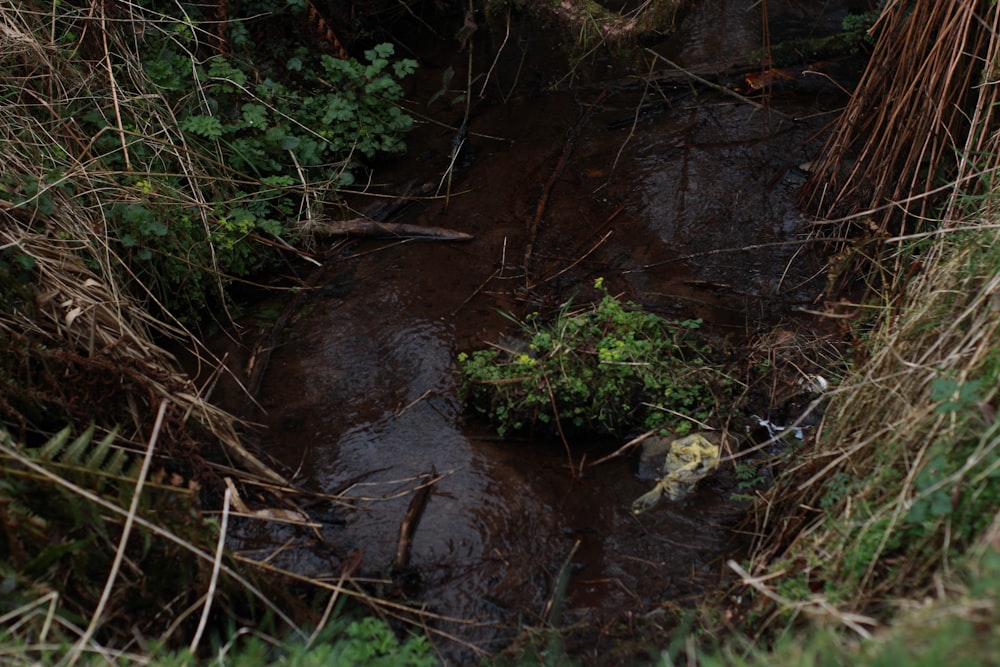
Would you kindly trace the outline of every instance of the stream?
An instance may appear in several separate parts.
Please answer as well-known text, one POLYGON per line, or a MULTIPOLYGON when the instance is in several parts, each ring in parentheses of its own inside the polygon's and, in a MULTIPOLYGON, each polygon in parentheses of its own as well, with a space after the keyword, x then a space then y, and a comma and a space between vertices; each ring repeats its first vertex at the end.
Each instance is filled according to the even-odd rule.
MULTIPOLYGON (((509 646, 523 628, 563 627, 568 647, 591 663, 625 661, 618 648, 638 636, 662 640, 673 610, 692 605, 732 577, 725 564, 748 546, 734 472, 725 466, 687 498, 634 517, 629 504, 651 487, 636 477, 636 458, 623 457, 573 475, 561 443, 501 438, 469 415, 457 399, 457 355, 513 332, 503 313, 552 315, 567 298, 587 301, 595 278, 651 311, 670 317, 704 319, 706 330, 739 350, 767 331, 814 327, 810 311, 824 290, 822 263, 800 240, 810 230, 796 200, 807 175, 799 166, 815 159, 824 128, 844 101, 835 64, 801 63, 824 73, 780 82, 766 97, 741 89, 747 100, 693 83, 662 60, 700 72, 737 72, 760 45, 762 21, 750 2, 706 0, 693 7, 676 34, 649 49, 628 68, 593 62, 569 85, 556 46, 527 22, 511 27, 518 38, 501 50, 503 30, 476 34, 473 71, 490 71, 484 99, 476 99, 449 196, 421 198, 392 220, 473 234, 470 243, 392 239, 343 241, 328 254, 317 282, 272 353, 251 419, 258 448, 304 489, 340 498, 309 509, 316 530, 260 521, 239 521, 231 541, 240 552, 307 576, 335 582, 348 555, 361 559, 354 576, 371 591, 423 609, 444 663, 462 664, 509 646), (418 490, 429 483, 402 568, 395 568, 400 529, 418 490), (531 229, 544 191, 548 198, 536 230, 531 229), (570 575, 564 596, 557 593, 560 572, 570 575)), ((418 119, 406 157, 378 167, 374 193, 411 179, 442 180, 464 109, 444 96, 433 104, 413 103, 418 119)), ((769 1, 772 41, 837 29, 846 8, 827 6, 822 15, 810 15, 801 3, 769 1)), ((470 57, 450 43, 428 45, 410 99, 427 100, 439 89, 448 66, 463 79, 470 57)), ((574 466, 607 453, 622 443, 577 437, 571 444, 574 466)), ((777 408, 775 396, 762 396, 760 411, 777 408)), ((236 352, 229 363, 235 375, 246 373, 236 352)), ((246 323, 242 350, 259 329, 246 323)), ((287 296, 256 307, 281 308, 287 296)))

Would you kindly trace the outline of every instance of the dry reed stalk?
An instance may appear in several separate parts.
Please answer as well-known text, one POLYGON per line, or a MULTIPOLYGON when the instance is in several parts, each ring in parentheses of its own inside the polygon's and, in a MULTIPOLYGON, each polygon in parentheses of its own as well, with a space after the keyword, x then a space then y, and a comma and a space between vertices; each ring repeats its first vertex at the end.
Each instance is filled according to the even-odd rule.
POLYGON ((960 414, 944 410, 933 394, 933 381, 946 376, 962 384, 983 376, 994 363, 1000 341, 1000 272, 990 263, 970 272, 977 253, 1000 250, 1000 231, 992 226, 977 232, 962 231, 963 244, 950 247, 947 237, 924 255, 927 263, 903 293, 897 284, 898 302, 887 304, 870 337, 869 355, 831 396, 818 447, 797 461, 779 483, 758 528, 759 541, 755 548, 755 572, 766 571, 779 561, 815 590, 835 581, 852 587, 849 609, 863 613, 882 598, 906 591, 921 596, 937 576, 950 572, 952 546, 977 536, 953 534, 946 516, 911 543, 901 537, 914 531, 906 516, 914 504, 938 492, 950 492, 957 503, 963 488, 977 488, 1000 468, 1000 434, 993 421, 998 389, 995 384, 984 386, 975 406, 967 406, 960 414), (918 481, 934 463, 935 452, 950 451, 952 443, 969 442, 970 452, 960 467, 931 485, 918 481), (849 492, 840 496, 837 485, 850 482, 849 492))
MULTIPOLYGON (((993 129, 993 105, 1000 97, 993 82, 996 53, 996 34, 1000 13, 994 4, 945 0, 910 2, 899 0, 887 4, 874 30, 879 35, 868 68, 825 145, 804 194, 823 215, 834 216, 848 210, 877 207, 890 202, 901 202, 915 193, 930 191, 979 153, 993 129)), ((940 201, 922 198, 891 209, 874 219, 878 234, 904 232, 932 216, 940 201)), ((848 236, 852 226, 834 228, 833 236, 848 236)))
MULTIPOLYGON (((876 293, 879 302, 854 369, 831 396, 819 443, 780 478, 757 527, 752 573, 780 569, 809 591, 849 587, 851 592, 834 602, 855 613, 881 606, 883 618, 892 612, 885 600, 934 594, 953 572, 956 549, 996 536, 991 527, 980 536, 956 524, 969 493, 981 500, 990 498, 989 479, 1000 471, 1000 427, 996 420, 998 393, 994 375, 1000 340, 1000 240, 996 200, 1000 132, 997 119, 1000 10, 984 3, 891 3, 883 13, 880 42, 866 76, 829 144, 823 173, 834 195, 828 206, 860 203, 875 209, 891 199, 900 203, 895 211, 878 213, 875 233, 884 236, 906 215, 901 231, 867 259, 884 278, 876 293), (978 386, 973 398, 957 399, 953 407, 945 407, 933 384, 944 379, 961 386, 978 386), (936 496, 951 501, 917 526, 910 516, 911 508, 936 496), (930 215, 935 205, 943 207, 932 232, 909 234, 905 227, 930 215), (911 195, 932 190, 945 167, 954 177, 936 200, 911 195), (860 157, 851 170, 837 171, 839 162, 858 144, 860 157), (940 458, 961 451, 960 458, 942 473, 940 458)), ((788 616, 789 607, 758 601, 765 627, 788 616)), ((854 221, 840 220, 836 229, 844 237, 854 221)))

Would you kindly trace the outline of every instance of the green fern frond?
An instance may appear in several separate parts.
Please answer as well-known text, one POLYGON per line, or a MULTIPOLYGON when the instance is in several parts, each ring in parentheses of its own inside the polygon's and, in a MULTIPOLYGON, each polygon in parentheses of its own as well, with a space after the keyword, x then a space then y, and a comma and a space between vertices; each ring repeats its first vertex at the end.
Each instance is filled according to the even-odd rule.
MULTIPOLYGON (((23 480, 8 478, 0 481, 0 520, 6 526, 15 527, 21 533, 32 530, 43 534, 51 523, 40 515, 29 505, 24 502, 23 498, 27 492, 23 480)), ((0 473, 6 475, 8 471, 0 466, 0 473)))
POLYGON ((70 442, 71 427, 64 428, 34 452, 33 459, 41 463, 46 463, 76 476, 96 476, 97 480, 89 485, 99 492, 104 489, 108 480, 124 481, 134 479, 134 465, 130 465, 132 458, 123 450, 113 445, 118 432, 117 428, 113 429, 100 441, 93 443, 96 427, 93 423, 74 439, 70 442))
POLYGON ((99 471, 112 476, 121 476, 124 472, 130 458, 121 448, 111 447, 117 435, 117 427, 104 437, 90 452, 85 461, 85 467, 91 471, 99 471))
POLYGON ((85 431, 72 441, 69 445, 60 455, 61 461, 72 466, 79 464, 86 465, 85 461, 87 452, 93 439, 94 432, 96 427, 93 421, 85 431))
POLYGON ((50 461, 54 459, 58 453, 63 450, 72 433, 72 426, 68 425, 57 433, 37 450, 35 458, 50 461))

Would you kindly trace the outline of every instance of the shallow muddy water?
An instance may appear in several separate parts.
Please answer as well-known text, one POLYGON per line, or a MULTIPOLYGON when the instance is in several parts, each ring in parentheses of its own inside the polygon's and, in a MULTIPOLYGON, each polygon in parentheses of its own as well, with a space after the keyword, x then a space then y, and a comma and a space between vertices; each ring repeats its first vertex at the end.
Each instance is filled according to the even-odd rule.
MULTIPOLYGON (((591 655, 629 637, 636 619, 656 619, 656 610, 689 604, 726 577, 724 561, 745 547, 737 527, 742 515, 731 470, 723 468, 683 502, 665 503, 636 518, 628 508, 651 484, 635 478, 635 459, 627 457, 573 474, 561 443, 496 439, 485 426, 465 417, 456 395, 456 355, 508 333, 511 323, 497 312, 550 312, 570 296, 584 301, 595 278, 651 310, 671 316, 704 318, 709 330, 738 344, 773 326, 809 326, 796 312, 822 292, 819 265, 800 243, 804 223, 795 201, 805 176, 797 166, 815 158, 818 132, 844 98, 825 81, 796 81, 773 89, 763 109, 709 88, 695 88, 659 61, 649 86, 634 76, 649 73, 649 59, 629 72, 610 70, 606 80, 545 89, 554 78, 540 63, 552 55, 543 35, 525 34, 516 55, 502 54, 490 84, 509 95, 504 104, 476 103, 466 150, 448 198, 426 198, 411 205, 393 221, 452 229, 474 235, 470 243, 373 240, 344 243, 326 259, 326 268, 272 355, 253 413, 259 447, 306 490, 342 496, 342 502, 314 507, 311 516, 323 526, 316 532, 260 523, 241 525, 236 547, 309 576, 335 579, 348 553, 363 554, 358 574, 376 592, 389 594, 449 620, 431 620, 444 659, 457 664, 508 645, 522 625, 576 627, 580 655, 591 655), (431 481, 401 571, 394 571, 400 531, 417 489, 431 481), (559 571, 566 566, 571 574, 563 605, 551 609, 559 571), (533 231, 543 192, 548 200, 533 231)), ((760 17, 737 2, 705 2, 688 17, 680 33, 654 49, 687 68, 725 72, 737 68, 760 43, 760 17)), ((457 121, 455 109, 422 108, 450 127, 425 123, 413 134, 407 159, 377 172, 386 183, 442 178, 457 121)), ((412 92, 415 99, 428 99, 448 65, 461 65, 466 55, 441 53, 412 92)), ((575 469, 622 443, 576 439, 571 452, 575 469)), ((801 31, 808 23, 796 10, 769 3, 773 20, 801 31)), ((500 39, 484 37, 480 49, 488 52, 500 39)))

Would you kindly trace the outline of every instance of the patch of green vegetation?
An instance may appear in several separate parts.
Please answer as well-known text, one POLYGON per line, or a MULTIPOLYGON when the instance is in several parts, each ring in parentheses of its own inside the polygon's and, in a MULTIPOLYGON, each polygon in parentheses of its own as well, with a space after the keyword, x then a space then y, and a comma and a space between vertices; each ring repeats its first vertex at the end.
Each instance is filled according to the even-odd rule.
POLYGON ((93 426, 73 437, 69 426, 38 447, 30 448, 16 444, 5 430, 0 429, 0 568, 4 579, 0 613, 16 615, 44 593, 52 593, 61 613, 76 623, 88 618, 97 607, 118 549, 126 550, 127 567, 117 582, 113 604, 106 608, 104 620, 123 629, 130 627, 143 632, 162 611, 164 599, 191 605, 207 585, 207 564, 196 557, 184 544, 207 550, 218 540, 218 525, 199 516, 194 488, 162 484, 162 472, 143 478, 142 493, 134 505, 137 517, 127 546, 120 546, 121 524, 139 487, 139 461, 120 447, 113 431, 96 442, 93 426), (156 577, 137 576, 144 572, 156 572, 156 577), (162 539, 164 533, 172 534, 176 540, 162 539))
POLYGON ((841 22, 841 31, 835 34, 815 36, 788 40, 771 45, 768 50, 759 50, 751 54, 751 60, 763 63, 765 54, 769 56, 769 62, 774 66, 782 67, 858 54, 874 45, 874 39, 868 32, 880 16, 882 3, 878 3, 880 7, 868 12, 847 14, 841 22))
MULTIPOLYGON (((224 622, 213 621, 205 638, 222 665, 399 665, 422 667, 438 663, 431 646, 424 636, 396 632, 380 619, 345 612, 347 596, 331 609, 333 619, 311 637, 301 633, 282 640, 267 635, 278 626, 252 598, 265 590, 272 595, 281 589, 274 584, 235 577, 236 563, 226 555, 222 562, 222 576, 211 584, 211 553, 219 540, 220 524, 199 515, 194 487, 165 483, 163 471, 141 472, 143 460, 119 446, 115 431, 97 440, 93 426, 74 437, 70 426, 35 448, 24 447, 14 442, 6 431, 0 430, 0 614, 0 640, 4 664, 61 665, 80 641, 81 664, 108 664, 108 652, 97 643, 135 640, 133 635, 161 638, 145 644, 140 654, 124 654, 109 664, 190 665, 198 662, 189 651, 176 652, 176 636, 180 622, 163 619, 167 601, 190 613, 204 607, 206 599, 226 618, 256 618, 256 630, 248 634, 224 622), (80 634, 100 607, 104 610, 90 639, 80 634), (128 540, 121 542, 122 526, 131 507, 136 509, 128 540), (124 551, 124 566, 106 587, 118 550, 124 551)), ((289 612, 292 606, 289 599, 274 598, 289 612)), ((251 577, 249 566, 242 574, 251 577)))
MULTIPOLYGON (((794 667, 801 665, 855 665, 865 667, 934 667, 945 664, 972 667, 996 664, 996 647, 1000 639, 1000 598, 997 583, 1000 579, 1000 553, 991 547, 980 555, 974 556, 965 567, 967 582, 958 593, 948 599, 915 603, 891 625, 883 628, 872 638, 862 638, 844 629, 834 629, 827 624, 800 626, 797 631, 784 634, 768 647, 739 636, 730 637, 724 642, 709 636, 690 637, 685 644, 688 663, 705 666, 794 667)), ((683 658, 672 662, 664 661, 658 664, 683 664, 683 658)))
POLYGON ((732 499, 740 501, 748 501, 756 498, 754 491, 760 490, 766 485, 769 476, 766 464, 759 461, 738 461, 734 467, 734 476, 737 482, 738 493, 733 494, 732 499))
MULTIPOLYGON (((906 516, 907 532, 913 539, 942 530, 944 524, 958 535, 978 535, 989 526, 996 508, 1000 506, 1000 456, 996 444, 999 426, 995 423, 984 430, 985 423, 978 406, 984 402, 986 388, 982 378, 958 381, 946 375, 932 380, 930 387, 930 400, 936 403, 936 413, 949 417, 953 424, 948 437, 935 439, 928 448, 924 461, 913 481, 913 496, 906 516)), ((952 555, 958 555, 962 542, 950 542, 952 555)))
POLYGON ((306 641, 292 637, 280 643, 258 637, 250 636, 238 642, 227 653, 224 665, 283 665, 289 667, 325 667, 331 665, 348 665, 364 667, 429 667, 439 663, 433 648, 424 636, 405 634, 402 639, 381 619, 371 616, 355 619, 339 617, 330 622, 315 638, 306 641))
MULTIPOLYGON (((385 621, 371 616, 354 618, 345 615, 334 619, 312 637, 293 635, 283 639, 264 635, 259 631, 233 630, 213 640, 212 660, 201 659, 189 649, 177 650, 158 640, 147 641, 141 653, 116 652, 115 658, 97 645, 84 647, 75 665, 100 665, 168 667, 190 667, 197 664, 240 667, 255 667, 261 665, 281 665, 289 667, 319 667, 347 665, 354 667, 429 667, 440 663, 433 648, 424 636, 407 633, 397 634, 385 621)), ((0 626, 0 637, 5 665, 63 665, 74 644, 72 635, 60 626, 66 619, 55 617, 56 622, 51 629, 41 631, 42 638, 32 638, 29 630, 37 630, 38 623, 31 619, 19 619, 22 623, 0 626)))
POLYGON ((672 321, 646 312, 607 293, 600 279, 594 285, 605 294, 595 305, 577 310, 568 302, 552 322, 540 322, 536 313, 520 324, 524 347, 502 346, 460 354, 463 399, 493 422, 500 435, 533 429, 556 430, 620 435, 633 428, 663 428, 681 436, 691 430, 693 420, 703 421, 715 417, 731 395, 734 382, 711 362, 711 348, 699 334, 700 320, 672 321))
MULTIPOLYGON (((267 45, 271 58, 255 61, 257 48, 239 19, 231 22, 229 49, 207 48, 219 40, 210 30, 217 17, 198 13, 215 9, 157 1, 140 4, 108 26, 108 62, 121 70, 109 85, 108 77, 89 73, 96 64, 73 54, 86 49, 87 17, 72 3, 56 3, 49 23, 37 29, 62 35, 65 48, 43 49, 46 71, 69 72, 65 94, 33 77, 31 67, 12 66, 0 86, 0 96, 7 100, 34 99, 34 103, 6 105, 0 120, 17 130, 0 141, 9 166, 0 177, 0 198, 37 221, 67 212, 92 217, 93 243, 78 246, 81 253, 101 254, 94 266, 109 258, 120 264, 119 280, 131 294, 190 322, 226 301, 225 288, 234 279, 247 278, 273 266, 282 258, 276 249, 296 246, 305 223, 324 213, 321 205, 332 203, 368 169, 365 161, 379 155, 401 152, 413 119, 398 106, 404 92, 399 82, 416 70, 415 60, 395 58, 392 44, 375 44, 359 60, 335 58, 290 40, 267 45)), ((276 16, 293 11, 281 0, 254 2, 258 16, 276 16)))

